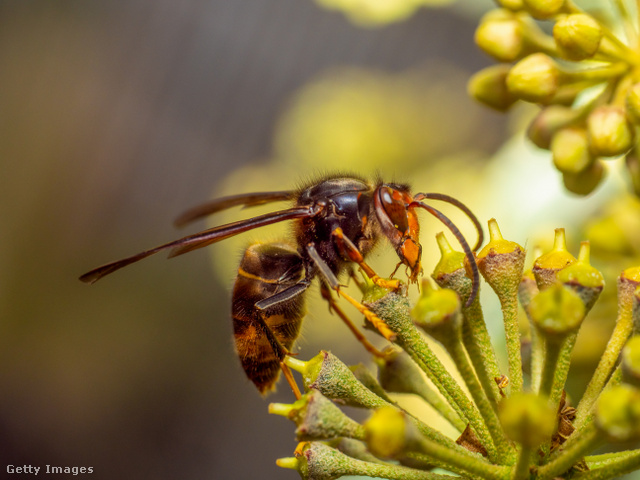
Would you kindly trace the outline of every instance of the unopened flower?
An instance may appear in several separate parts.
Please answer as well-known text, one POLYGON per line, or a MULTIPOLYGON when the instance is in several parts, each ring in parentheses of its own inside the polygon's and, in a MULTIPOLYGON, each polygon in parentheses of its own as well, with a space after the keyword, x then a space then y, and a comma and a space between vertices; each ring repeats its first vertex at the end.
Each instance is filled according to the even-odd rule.
POLYGON ((615 16, 591 15, 572 2, 565 0, 519 0, 512 2, 498 2, 503 8, 488 13, 478 28, 476 40, 482 49, 503 63, 508 70, 505 83, 484 81, 482 89, 470 89, 474 97, 502 111, 514 103, 513 98, 541 105, 542 111, 530 124, 527 134, 535 145, 552 152, 554 164, 562 174, 562 180, 567 190, 580 195, 587 195, 595 189, 604 177, 603 158, 628 155, 631 160, 627 162, 635 192, 640 194, 640 175, 635 127, 640 124, 640 89, 637 78, 638 50, 635 38, 636 20, 623 2, 614 2, 615 16), (542 28, 537 23, 552 22, 553 34, 542 28))

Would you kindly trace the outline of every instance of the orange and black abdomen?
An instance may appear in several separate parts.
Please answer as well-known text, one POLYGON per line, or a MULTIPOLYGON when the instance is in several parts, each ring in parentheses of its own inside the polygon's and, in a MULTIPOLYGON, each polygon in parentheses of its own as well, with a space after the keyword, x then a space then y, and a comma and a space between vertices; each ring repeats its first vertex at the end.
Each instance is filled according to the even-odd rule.
POLYGON ((260 301, 266 299, 296 284, 303 279, 304 271, 301 257, 293 247, 279 243, 251 245, 245 252, 238 270, 238 275, 233 289, 232 312, 236 350, 246 374, 263 394, 274 387, 280 372, 280 361, 283 356, 283 349, 278 347, 278 343, 288 352, 299 334, 302 319, 305 313, 303 293, 265 310, 260 310, 254 305, 260 301))

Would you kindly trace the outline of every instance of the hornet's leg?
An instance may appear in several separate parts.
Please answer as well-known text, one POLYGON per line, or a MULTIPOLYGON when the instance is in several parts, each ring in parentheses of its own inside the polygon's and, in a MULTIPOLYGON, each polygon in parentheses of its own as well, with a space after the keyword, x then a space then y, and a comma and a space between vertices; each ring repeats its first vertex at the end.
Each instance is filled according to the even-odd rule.
POLYGON ((375 347, 360 331, 353 323, 337 304, 334 298, 332 297, 330 288, 323 281, 321 284, 321 295, 329 304, 329 309, 337 314, 351 331, 359 342, 363 345, 365 349, 375 356, 380 357, 385 357, 386 355, 375 347))
POLYGON ((351 240, 345 236, 341 228, 336 228, 332 233, 334 241, 340 252, 344 257, 349 258, 352 262, 356 263, 375 284, 381 287, 396 290, 399 288, 400 283, 398 280, 381 278, 376 273, 365 261, 361 253, 351 240))
POLYGON ((337 278, 323 259, 319 255, 313 243, 306 246, 306 250, 325 281, 331 289, 335 290, 338 295, 342 297, 350 303, 372 323, 375 327, 387 340, 392 341, 395 339, 395 333, 373 312, 361 303, 354 299, 342 290, 337 278))

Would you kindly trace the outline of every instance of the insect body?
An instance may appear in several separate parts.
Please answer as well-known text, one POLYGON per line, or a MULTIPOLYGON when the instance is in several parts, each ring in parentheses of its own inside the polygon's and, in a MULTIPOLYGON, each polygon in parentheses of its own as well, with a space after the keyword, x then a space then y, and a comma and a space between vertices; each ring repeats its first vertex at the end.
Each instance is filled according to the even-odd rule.
MULTIPOLYGON (((379 240, 385 237, 394 248, 400 260, 396 269, 404 264, 410 282, 416 282, 421 270, 421 250, 417 209, 422 208, 434 215, 450 228, 462 245, 473 271, 473 290, 467 302, 471 303, 477 292, 479 277, 472 251, 458 229, 441 213, 423 202, 426 198, 450 202, 464 211, 474 223, 479 233, 478 248, 482 242, 482 230, 475 216, 460 202, 445 195, 420 193, 412 195, 407 185, 380 182, 372 183, 355 176, 332 175, 293 191, 242 194, 218 199, 185 212, 176 222, 183 224, 218 211, 236 206, 250 206, 279 201, 293 201, 292 207, 205 230, 95 269, 80 277, 83 282, 91 283, 112 272, 163 250, 169 250, 171 257, 197 249, 255 228, 287 220, 294 221, 293 243, 254 244, 247 249, 241 262, 233 293, 232 310, 236 348, 246 374, 262 393, 272 389, 282 368, 290 383, 292 379, 283 361, 298 335, 304 312, 304 294, 315 278, 319 276, 323 296, 343 320, 348 321, 330 292, 336 292, 357 308, 388 339, 393 339, 393 332, 372 312, 341 290, 337 277, 358 265, 376 284, 393 287, 394 282, 382 279, 365 263, 365 258, 379 240)), ((375 352, 373 348, 362 340, 367 348, 375 352)))
POLYGON ((232 295, 232 312, 235 346, 243 368, 260 392, 264 393, 274 385, 280 372, 280 363, 299 334, 302 319, 305 313, 305 295, 296 295, 266 311, 256 307, 257 303, 280 293, 299 283, 304 277, 304 270, 300 255, 288 245, 277 243, 251 245, 245 252, 240 264, 232 295))

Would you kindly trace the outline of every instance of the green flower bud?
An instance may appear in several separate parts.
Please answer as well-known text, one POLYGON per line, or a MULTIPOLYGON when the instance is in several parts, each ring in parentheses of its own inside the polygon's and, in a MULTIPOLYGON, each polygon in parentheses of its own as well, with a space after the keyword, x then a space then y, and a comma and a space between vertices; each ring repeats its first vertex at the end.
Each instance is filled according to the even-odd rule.
POLYGON ((585 315, 585 308, 583 303, 579 296, 571 290, 566 288, 560 284, 556 283, 532 298, 529 308, 529 312, 531 319, 539 330, 544 333, 547 340, 554 339, 562 339, 567 335, 578 330, 585 315))
POLYGON ((626 100, 626 111, 628 116, 631 121, 640 126, 640 83, 636 83, 630 87, 627 93, 626 100))
POLYGON ((269 413, 281 415, 293 421, 297 426, 296 435, 297 441, 320 440, 342 437, 354 438, 363 440, 365 435, 364 427, 347 416, 332 402, 316 390, 311 390, 300 399, 291 405, 285 404, 273 403, 269 405, 269 413))
POLYGON ((503 238, 495 218, 488 221, 490 240, 488 244, 478 253, 477 258, 478 268, 485 279, 498 295, 509 295, 516 291, 521 279, 524 266, 525 254, 524 249, 518 244, 503 238))
POLYGON ((505 432, 508 438, 529 448, 535 448, 543 442, 551 437, 556 427, 556 417, 553 410, 545 399, 534 394, 518 392, 503 400, 500 405, 499 417, 505 432))
POLYGON ((432 274, 432 277, 441 288, 447 288, 456 292, 460 297, 461 301, 465 302, 471 292, 472 282, 466 273, 465 264, 465 256, 463 252, 455 251, 451 246, 442 232, 440 232, 435 236, 441 253, 441 257, 432 274))
POLYGON ((448 288, 436 290, 430 285, 428 281, 423 281, 422 293, 411 313, 414 323, 436 339, 442 342, 448 341, 453 337, 459 335, 462 324, 462 319, 460 301, 458 294, 448 288))
POLYGON ((469 81, 468 86, 468 91, 469 95, 486 105, 499 111, 506 111, 517 99, 511 94, 506 85, 506 78, 510 68, 508 65, 499 64, 484 69, 474 74, 469 81))
POLYGON ((590 153, 588 137, 585 129, 576 127, 570 127, 559 130, 553 137, 551 144, 551 149, 553 161, 557 169, 564 173, 576 174, 585 170, 593 163, 594 159, 590 153))
POLYGON ((405 414, 397 409, 391 407, 385 408, 384 407, 375 411, 369 419, 365 422, 364 427, 366 434, 366 442, 371 452, 375 455, 382 458, 394 458, 404 453, 407 443, 407 433, 408 427, 413 425, 406 421, 405 414))
POLYGON ((640 391, 636 388, 629 385, 622 384, 613 387, 603 392, 600 396, 596 404, 596 422, 599 428, 613 441, 630 441, 640 438, 640 391))
POLYGON ((600 184, 605 173, 605 169, 601 161, 595 161, 583 171, 575 174, 566 172, 563 172, 563 183, 566 189, 571 192, 578 195, 587 195, 594 191, 596 187, 600 184))
POLYGON ((519 11, 523 9, 523 4, 522 0, 497 0, 497 2, 501 7, 514 11, 519 11))
POLYGON ((551 18, 562 11, 564 6, 564 0, 522 0, 524 5, 527 10, 534 18, 542 20, 551 18))
POLYGON ((489 12, 482 18, 475 33, 475 41, 481 49, 498 60, 504 62, 511 62, 521 57, 523 46, 523 38, 522 25, 518 19, 517 15, 507 10, 501 9, 497 9, 489 12))
POLYGON ((532 142, 537 146, 544 149, 550 149, 552 139, 559 130, 575 123, 578 118, 578 114, 576 110, 560 105, 549 105, 541 110, 530 124, 527 131, 527 135, 532 142))
POLYGON ((633 145, 635 133, 633 128, 626 116, 624 109, 611 105, 603 105, 593 110, 587 118, 587 129, 592 154, 596 156, 603 156, 607 157, 620 155, 628 151, 633 145))
POLYGON ((559 50, 563 57, 570 60, 577 61, 592 57, 598 50, 603 34, 600 24, 589 15, 581 13, 577 13, 568 15, 557 21, 553 29, 553 35, 559 50))
POLYGON ((366 408, 375 408, 389 404, 357 380, 350 368, 329 352, 322 351, 307 363, 288 356, 285 361, 288 366, 302 373, 304 386, 308 390, 315 389, 331 400, 336 400, 350 406, 366 408))
POLYGON ((556 283, 556 278, 557 272, 570 265, 576 261, 575 257, 567 250, 565 232, 564 228, 557 228, 555 231, 554 246, 551 251, 537 258, 535 262, 532 270, 539 288, 542 290, 556 283))
POLYGON ((541 53, 534 53, 521 60, 512 67, 507 77, 507 86, 510 92, 515 96, 526 101, 534 103, 544 103, 549 101, 554 95, 558 88, 560 80, 560 72, 556 64, 548 55, 541 53))
POLYGON ((573 289, 580 297, 583 301, 587 312, 590 310, 604 288, 604 278, 601 272, 591 266, 589 261, 590 249, 590 245, 588 241, 583 241, 577 261, 557 273, 557 279, 566 286, 573 289))
POLYGON ((621 354, 623 374, 626 382, 635 386, 636 387, 640 387, 640 335, 637 334, 630 338, 623 349, 621 354))
POLYGON ((384 349, 385 357, 374 359, 378 366, 378 379, 383 388, 387 391, 393 393, 405 393, 418 394, 425 385, 423 374, 419 368, 406 352, 391 347, 384 349))

